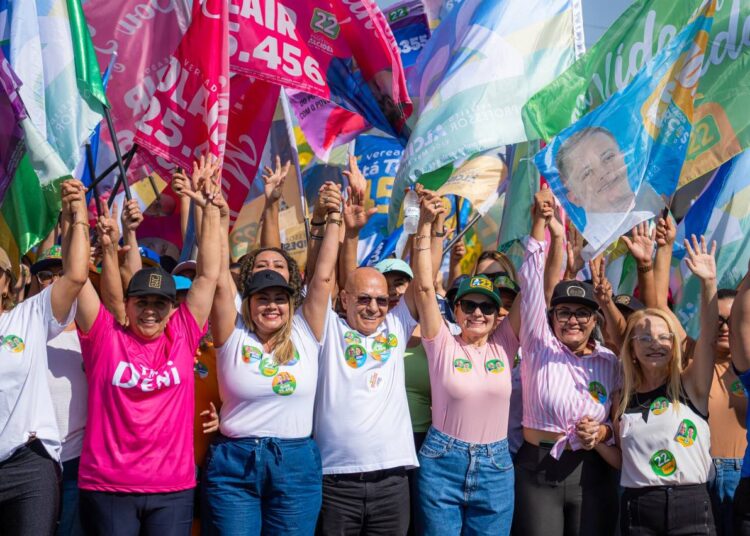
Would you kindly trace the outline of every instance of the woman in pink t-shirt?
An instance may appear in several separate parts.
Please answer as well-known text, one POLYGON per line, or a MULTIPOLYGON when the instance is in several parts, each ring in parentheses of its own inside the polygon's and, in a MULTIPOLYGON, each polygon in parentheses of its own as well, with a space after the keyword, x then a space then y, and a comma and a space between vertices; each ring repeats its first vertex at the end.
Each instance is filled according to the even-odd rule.
POLYGON ((171 275, 159 267, 146 268, 135 273, 129 283, 123 301, 117 254, 116 223, 105 214, 100 217, 98 228, 103 254, 102 288, 116 295, 109 300, 111 304, 124 303, 125 327, 103 306, 91 284, 87 283, 81 291, 76 319, 88 385, 88 419, 79 469, 80 509, 84 527, 88 534, 136 535, 140 533, 167 535, 186 535, 190 533, 195 482, 193 441, 194 385, 194 356, 209 315, 220 267, 220 211, 228 210, 220 192, 218 165, 210 164, 196 169, 201 191, 189 193, 197 207, 198 245, 197 274, 183 304, 176 306, 176 287, 171 275))
POLYGON ((491 280, 482 275, 469 277, 459 285, 455 300, 454 316, 462 331, 460 335, 452 335, 442 317, 434 291, 430 245, 433 221, 444 210, 442 200, 432 193, 423 192, 419 228, 414 240, 415 278, 413 283, 422 332, 422 341, 427 355, 432 393, 432 425, 419 452, 419 511, 425 534, 459 534, 466 532, 481 534, 509 534, 514 500, 513 467, 508 447, 507 434, 511 387, 511 371, 518 344, 519 314, 516 305, 503 321, 499 323, 499 311, 502 301, 491 280))

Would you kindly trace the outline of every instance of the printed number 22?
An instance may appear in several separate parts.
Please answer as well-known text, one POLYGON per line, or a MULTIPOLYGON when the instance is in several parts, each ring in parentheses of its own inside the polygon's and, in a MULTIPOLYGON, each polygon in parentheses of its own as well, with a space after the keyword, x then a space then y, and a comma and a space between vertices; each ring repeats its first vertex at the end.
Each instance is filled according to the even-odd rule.
POLYGON ((253 58, 264 61, 270 69, 275 70, 281 65, 282 70, 287 74, 294 77, 298 77, 302 75, 304 70, 304 75, 318 85, 323 86, 325 83, 319 69, 319 64, 315 59, 309 56, 305 58, 301 66, 300 62, 301 50, 297 47, 289 43, 282 43, 282 51, 283 61, 279 54, 279 46, 277 38, 273 36, 268 36, 260 43, 256 47, 253 52, 253 58))
POLYGON ((312 28, 316 31, 320 31, 332 39, 337 39, 339 32, 339 27, 336 18, 333 14, 327 12, 316 8, 313 14, 313 19, 311 23, 312 28))

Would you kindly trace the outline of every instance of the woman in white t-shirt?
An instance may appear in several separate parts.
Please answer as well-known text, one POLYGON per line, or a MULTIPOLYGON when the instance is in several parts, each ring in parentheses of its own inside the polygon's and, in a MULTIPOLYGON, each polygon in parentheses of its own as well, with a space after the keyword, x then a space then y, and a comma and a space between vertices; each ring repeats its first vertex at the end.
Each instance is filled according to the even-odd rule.
POLYGON ((223 264, 211 315, 211 329, 217 352, 217 368, 221 400, 220 434, 210 447, 205 469, 201 515, 203 532, 209 534, 310 534, 314 532, 322 497, 322 477, 320 454, 311 436, 320 344, 330 303, 339 243, 340 210, 331 208, 314 275, 308 283, 307 294, 299 310, 295 311, 295 289, 278 270, 269 269, 251 272, 244 283, 239 314, 228 262, 228 241, 224 241, 223 264))
POLYGON ((62 332, 73 319, 76 297, 87 280, 89 249, 87 214, 84 185, 78 181, 70 180, 62 184, 62 208, 64 272, 53 284, 35 296, 13 307, 9 297, 12 286, 11 264, 6 252, 0 248, 0 372, 0 500, 0 523, 4 535, 50 535, 54 533, 59 503, 60 455, 61 444, 47 377, 47 342, 62 332))
POLYGON ((683 370, 681 350, 672 316, 658 309, 646 309, 636 312, 629 318, 621 357, 623 368, 624 383, 615 427, 622 454, 621 486, 625 489, 621 500, 621 532, 624 536, 639 534, 716 534, 707 484, 711 476, 710 435, 708 423, 708 400, 713 374, 713 344, 718 328, 718 316, 716 270, 714 258, 715 244, 708 252, 704 237, 699 244, 694 235, 692 246, 685 240, 688 267, 701 281, 701 330, 691 362, 683 370))

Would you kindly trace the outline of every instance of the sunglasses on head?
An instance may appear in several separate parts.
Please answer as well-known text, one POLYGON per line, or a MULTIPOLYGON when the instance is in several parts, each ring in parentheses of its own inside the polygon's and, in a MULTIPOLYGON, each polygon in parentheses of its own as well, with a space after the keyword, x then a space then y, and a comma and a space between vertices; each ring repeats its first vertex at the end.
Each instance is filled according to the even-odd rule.
POLYGON ((49 281, 56 277, 63 277, 63 271, 58 272, 54 272, 47 270, 42 270, 37 272, 37 276, 40 281, 44 282, 49 281))
POLYGON ((389 301, 388 297, 383 296, 379 296, 375 297, 367 295, 358 295, 357 298, 357 304, 360 306, 367 306, 375 299, 377 306, 382 308, 388 306, 389 301))
POLYGON ((492 302, 487 301, 481 302, 477 302, 470 300, 460 300, 459 304, 464 314, 473 314, 478 307, 483 315, 489 315, 498 313, 498 308, 496 304, 492 302))

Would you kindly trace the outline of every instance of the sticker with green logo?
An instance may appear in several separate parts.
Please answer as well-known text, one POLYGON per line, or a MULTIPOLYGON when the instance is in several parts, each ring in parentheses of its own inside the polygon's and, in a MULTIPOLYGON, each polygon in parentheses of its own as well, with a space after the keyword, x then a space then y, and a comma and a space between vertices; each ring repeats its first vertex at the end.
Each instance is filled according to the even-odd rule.
POLYGON ((292 366, 296 365, 299 361, 300 356, 298 352, 295 347, 294 351, 293 358, 289 361, 284 364, 284 366, 292 366))
POLYGON ((356 369, 364 365, 367 357, 366 349, 362 345, 358 344, 354 344, 347 347, 345 351, 345 359, 347 364, 351 367, 356 369))
POLYGON ((668 450, 662 449, 653 454, 650 460, 651 467, 655 474, 659 476, 670 476, 675 473, 677 466, 676 461, 672 453, 668 450))
POLYGON ((461 373, 465 373, 470 372, 472 368, 472 364, 470 360, 462 358, 455 358, 453 361, 453 365, 454 369, 461 373))
POLYGON ((22 338, 18 336, 14 335, 8 335, 4 337, 5 338, 0 337, 2 344, 1 346, 6 348, 10 351, 14 353, 21 353, 25 348, 25 344, 22 338))
POLYGON ((262 375, 267 377, 271 377, 277 374, 278 370, 278 365, 275 361, 272 356, 267 356, 262 358, 260 362, 259 369, 262 375))
POLYGON ((502 360, 498 359, 494 359, 486 362, 485 364, 485 368, 488 373, 495 374, 500 374, 504 370, 505 366, 502 360))
POLYGON ((295 377, 290 372, 280 372, 274 379, 272 383, 272 389, 277 395, 286 396, 293 394, 297 385, 295 377))
POLYGON ((388 335, 388 340, 387 338, 388 346, 391 348, 396 348, 398 344, 398 340, 396 335, 392 333, 388 335))
POLYGON ((247 363, 251 363, 255 361, 260 361, 263 353, 261 349, 253 346, 246 345, 242 347, 242 358, 243 362, 247 363))
POLYGON ((681 421, 674 439, 684 447, 688 447, 692 446, 697 438, 697 429, 694 423, 691 420, 685 419, 681 421))
POLYGON ((607 400, 607 393, 606 389, 603 384, 597 381, 591 381, 588 386, 588 390, 592 398, 598 403, 605 404, 607 400))
POLYGON ((746 398, 747 396, 744 387, 739 379, 737 379, 731 384, 730 388, 730 392, 734 395, 739 397, 746 398))
POLYGON ((667 411, 670 404, 668 399, 664 397, 659 397, 654 400, 650 406, 650 411, 655 415, 660 415, 667 411))

